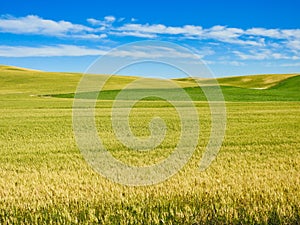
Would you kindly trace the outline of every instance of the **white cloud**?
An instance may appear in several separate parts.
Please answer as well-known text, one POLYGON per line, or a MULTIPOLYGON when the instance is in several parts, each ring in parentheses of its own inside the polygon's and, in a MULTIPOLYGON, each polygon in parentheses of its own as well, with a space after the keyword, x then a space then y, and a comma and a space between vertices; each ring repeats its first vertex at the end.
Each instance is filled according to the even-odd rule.
POLYGON ((205 56, 203 55, 183 52, 178 49, 175 49, 163 46, 160 47, 156 46, 150 46, 144 45, 146 46, 137 46, 126 49, 127 48, 120 50, 117 49, 111 52, 110 53, 111 56, 118 57, 122 57, 143 58, 151 58, 155 59, 164 58, 173 58, 190 59, 198 60, 203 57, 205 56))
POLYGON ((144 33, 137 31, 132 31, 128 32, 124 31, 118 32, 112 31, 108 33, 113 35, 120 36, 130 36, 142 38, 154 38, 158 36, 156 34, 152 34, 144 33))
POLYGON ((164 25, 160 24, 148 25, 150 24, 125 24, 125 25, 118 28, 117 29, 118 31, 135 32, 137 31, 142 33, 149 34, 160 34, 179 35, 177 34, 186 35, 191 35, 189 36, 199 35, 203 33, 202 28, 200 26, 186 25, 182 27, 168 27, 164 25))
POLYGON ((245 31, 245 33, 246 35, 261 36, 267 37, 275 39, 287 39, 291 40, 296 39, 300 39, 300 29, 275 29, 257 28, 252 28, 245 31))
POLYGON ((287 44, 288 47, 293 50, 300 50, 300 40, 290 40, 292 41, 288 41, 287 44))
POLYGON ((204 28, 200 26, 193 25, 175 26, 167 26, 163 24, 140 24, 134 23, 136 19, 131 20, 131 22, 120 26, 118 26, 113 22, 118 21, 117 25, 122 22, 124 18, 118 19, 113 16, 106 16, 101 20, 99 20, 92 18, 87 19, 87 22, 95 27, 91 27, 79 24, 74 24, 67 21, 57 21, 41 18, 35 15, 29 15, 25 17, 18 17, 18 18, 10 16, 0 17, 0 32, 5 33, 24 34, 43 35, 75 38, 77 37, 90 39, 105 38, 109 34, 117 36, 132 36, 142 38, 155 38, 161 35, 167 38, 171 38, 178 37, 186 39, 191 39, 200 40, 207 39, 230 44, 256 46, 266 46, 264 36, 273 39, 281 39, 289 42, 288 46, 299 49, 300 33, 300 29, 279 29, 253 28, 245 30, 243 29, 218 25, 208 28, 204 28))
MULTIPOLYGON (((245 60, 287 59, 296 60, 300 58, 300 29, 268 29, 260 27, 255 27, 248 29, 237 28, 218 25, 208 28, 196 25, 170 26, 162 24, 143 24, 135 23, 136 19, 129 19, 129 23, 124 24, 125 18, 117 18, 111 15, 106 16, 100 20, 93 18, 86 19, 89 25, 75 24, 64 20, 56 21, 42 18, 35 15, 29 15, 24 17, 20 17, 4 16, 0 17, 0 33, 6 33, 36 35, 54 36, 60 38, 93 40, 114 41, 113 37, 124 37, 128 36, 146 39, 163 38, 163 40, 187 40, 202 43, 208 43, 209 46, 213 46, 210 53, 207 52, 199 55, 209 55, 217 53, 218 49, 223 54, 226 52, 234 56, 237 61, 240 59, 245 60)), ((59 49, 64 49, 73 45, 58 45, 56 46, 45 46, 33 48, 32 47, 16 46, 16 48, 34 50, 36 54, 46 55, 42 50, 49 49, 52 55, 54 51, 59 53, 59 49)), ((94 49, 90 49, 75 46, 80 54, 84 52, 88 52, 95 54, 94 49)), ((18 51, 11 46, 1 45, 2 53, 6 52, 9 56, 8 49, 18 51)), ((70 54, 75 54, 77 52, 70 49, 70 54)))
POLYGON ((105 34, 73 34, 68 36, 70 37, 78 39, 93 39, 97 40, 105 38, 107 38, 107 35, 105 34))
POLYGON ((33 15, 27 15, 29 16, 17 18, 13 17, 0 18, 0 32, 6 33, 23 34, 36 34, 54 36, 64 36, 70 33, 75 33, 92 32, 94 29, 87 27, 83 25, 75 24, 65 21, 56 21, 43 19, 37 16, 33 15))
MULTIPOLYGON (((14 46, 0 45, 0 57, 42 57, 65 56, 84 56, 99 55, 103 55, 108 53, 109 49, 89 48, 84 46, 68 45, 42 46, 33 47, 29 46, 14 46)), ((115 57, 130 57, 134 59, 141 58, 151 58, 155 59, 164 58, 177 58, 191 60, 198 60, 202 58, 208 54, 212 54, 212 52, 205 49, 202 51, 198 51, 199 54, 189 54, 180 50, 162 46, 161 47, 145 46, 136 46, 126 49, 121 49, 123 50, 116 49, 110 52, 109 55, 115 57)))
POLYGON ((106 16, 105 15, 104 20, 98 20, 93 18, 89 18, 88 17, 87 22, 94 26, 101 26, 100 29, 93 30, 95 31, 104 30, 108 27, 111 27, 113 22, 115 22, 116 18, 113 16, 106 16))
POLYGON ((204 61, 206 64, 215 65, 221 65, 219 64, 223 65, 238 66, 244 66, 247 65, 243 62, 232 60, 233 61, 223 60, 216 60, 212 61, 208 60, 204 60, 204 61))
POLYGON ((197 55, 198 57, 203 58, 206 56, 214 55, 216 52, 210 47, 203 47, 200 49, 198 49, 194 47, 188 46, 184 46, 187 48, 190 50, 191 50, 192 53, 197 55))
POLYGON ((99 25, 103 23, 102 21, 92 18, 88 18, 87 21, 89 23, 92 25, 99 25))
POLYGON ((270 57, 270 51, 266 50, 268 51, 256 52, 258 51, 250 51, 251 54, 249 54, 239 51, 233 51, 233 53, 237 55, 240 59, 245 60, 261 60, 266 59, 270 57))
POLYGON ((282 64, 279 66, 286 67, 300 67, 300 62, 295 62, 297 63, 290 63, 282 64))
POLYGON ((237 38, 242 35, 244 31, 242 29, 234 28, 228 28, 224 26, 221 26, 217 25, 205 30, 204 33, 206 37, 210 37, 220 39, 228 39, 237 38))
POLYGON ((285 38, 292 39, 300 39, 300 29, 285 29, 281 31, 285 38))
POLYGON ((106 54, 106 51, 99 49, 93 49, 81 46, 69 45, 44 46, 35 47, 21 46, 12 46, 0 45, 0 57, 40 57, 61 56, 79 56, 98 55, 102 55, 106 54))
POLYGON ((262 49, 260 50, 251 50, 247 53, 239 51, 233 51, 233 53, 243 60, 258 60, 273 59, 277 59, 275 60, 282 59, 292 59, 294 60, 299 58, 296 56, 287 55, 282 53, 276 52, 271 51, 273 50, 267 49, 262 49))
POLYGON ((237 61, 222 61, 221 64, 235 66, 244 66, 245 64, 245 63, 237 61))
POLYGON ((249 40, 245 40, 234 38, 222 38, 224 39, 219 39, 219 41, 220 41, 231 44, 245 45, 252 46, 264 46, 265 44, 263 39, 260 39, 255 41, 249 40))
POLYGON ((106 16, 104 17, 105 21, 106 21, 111 23, 115 21, 117 19, 113 16, 106 16))
POLYGON ((124 35, 132 36, 141 37, 154 37, 157 35, 169 35, 173 36, 176 35, 180 35, 185 38, 190 39, 212 39, 227 43, 243 45, 262 46, 265 44, 261 41, 264 39, 254 40, 243 40, 238 38, 244 34, 244 30, 236 28, 228 28, 224 26, 214 26, 205 30, 201 26, 187 25, 180 27, 175 27, 169 26, 169 27, 162 24, 156 24, 152 25, 146 24, 126 24, 117 28, 114 34, 119 35, 126 36, 124 35))
POLYGON ((248 35, 261 36, 273 38, 281 38, 283 37, 281 31, 278 29, 273 29, 257 28, 252 28, 247 30, 244 32, 248 35))

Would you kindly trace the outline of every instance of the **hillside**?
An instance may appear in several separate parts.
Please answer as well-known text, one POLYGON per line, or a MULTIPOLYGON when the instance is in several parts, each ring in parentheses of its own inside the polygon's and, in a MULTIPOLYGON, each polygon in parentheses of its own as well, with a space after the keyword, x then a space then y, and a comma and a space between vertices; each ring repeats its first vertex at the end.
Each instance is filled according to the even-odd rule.
MULTIPOLYGON (((261 75, 243 76, 219 78, 217 80, 222 89, 226 101, 300 101, 299 91, 300 83, 300 78, 299 74, 275 74, 273 75, 261 75)), ((82 74, 76 73, 44 72, 9 66, 0 66, 0 83, 1 87, 0 94, 24 94, 65 98, 73 98, 82 74)), ((132 76, 119 76, 115 75, 110 77, 103 88, 100 99, 113 100, 121 90, 129 84, 138 79, 138 77, 132 76)), ((172 80, 185 89, 187 93, 191 96, 193 100, 200 101, 206 100, 201 89, 197 88, 195 80, 191 78, 182 78, 172 80)), ((150 94, 152 88, 154 92, 159 92, 158 89, 163 89, 160 91, 166 91, 162 81, 154 78, 145 78, 145 85, 133 86, 132 91, 145 91, 146 88, 150 94)), ((94 85, 93 79, 101 79, 105 80, 109 77, 106 75, 90 75, 92 79, 91 86, 94 85)), ((197 79, 197 82, 207 88, 211 82, 209 79, 197 79)), ((177 91, 168 89, 169 94, 177 91)), ((95 87, 96 92, 99 87, 95 87)), ((216 88, 212 86, 208 88, 216 88)), ((127 90, 129 93, 132 90, 127 90)))

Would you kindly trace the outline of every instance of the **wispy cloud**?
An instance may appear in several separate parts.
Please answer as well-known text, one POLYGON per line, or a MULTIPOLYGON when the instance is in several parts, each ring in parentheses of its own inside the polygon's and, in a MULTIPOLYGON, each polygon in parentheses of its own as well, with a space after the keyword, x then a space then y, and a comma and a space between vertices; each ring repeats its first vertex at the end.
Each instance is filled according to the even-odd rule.
POLYGON ((288 43, 286 43, 289 48, 293 50, 297 50, 296 51, 300 50, 300 38, 297 40, 290 40, 286 42, 288 43))
POLYGON ((245 32, 245 34, 249 35, 258 36, 274 38, 279 39, 279 38, 283 38, 281 31, 278 29, 273 29, 257 28, 250 28, 252 29, 247 29, 245 32))
POLYGON ((286 67, 300 67, 300 62, 296 62, 294 63, 288 63, 282 64, 279 66, 286 67))
POLYGON ((293 38, 299 39, 300 37, 300 29, 275 29, 257 28, 252 28, 245 31, 245 34, 249 35, 260 36, 278 39, 295 39, 293 38))
POLYGON ((158 59, 163 58, 175 58, 188 59, 193 60, 191 59, 198 60, 206 55, 203 55, 184 52, 177 49, 172 48, 164 46, 150 46, 145 45, 143 46, 135 46, 128 48, 127 48, 120 50, 117 49, 110 53, 111 56, 120 57, 142 58, 158 59))
POLYGON ((217 25, 207 29, 203 29, 201 26, 187 25, 179 27, 166 26, 162 24, 151 25, 147 24, 124 24, 126 25, 116 28, 117 32, 115 30, 114 34, 118 35, 118 32, 124 35, 133 36, 138 33, 137 37, 146 36, 154 37, 158 35, 178 35, 183 37, 187 39, 200 39, 198 40, 206 39, 210 39, 217 40, 222 42, 243 45, 248 45, 261 46, 264 44, 262 38, 257 41, 251 40, 245 40, 238 38, 245 34, 244 30, 236 28, 229 28, 225 26, 221 26, 217 25))
POLYGON ((147 24, 125 24, 125 25, 118 28, 115 30, 122 31, 128 31, 132 32, 133 31, 138 31, 143 33, 154 34, 185 34, 190 33, 189 31, 191 27, 195 28, 193 30, 194 32, 197 28, 201 33, 202 31, 202 27, 191 26, 177 27, 168 27, 164 25, 160 24, 151 25, 147 24))
POLYGON ((0 57, 41 57, 62 56, 80 56, 99 55, 103 55, 107 53, 106 51, 99 49, 97 49, 93 48, 93 49, 82 46, 68 45, 45 46, 30 47, 26 46, 12 46, 0 45, 0 57))
POLYGON ((198 50, 197 53, 190 53, 184 52, 179 49, 174 49, 169 47, 161 46, 135 46, 127 48, 118 49, 113 49, 113 51, 110 51, 112 49, 93 48, 89 48, 84 46, 68 45, 39 46, 34 47, 22 46, 14 46, 0 45, 0 57, 41 57, 64 56, 90 56, 95 55, 99 56, 107 54, 109 52, 109 56, 119 58, 125 57, 129 57, 135 59, 144 58, 154 59, 171 58, 175 58, 188 60, 192 60, 196 61, 208 55, 213 54, 213 51, 206 48, 202 50, 198 50))
POLYGON ((0 19, 0 32, 12 33, 19 34, 40 34, 54 36, 62 36, 68 33, 92 32, 91 28, 85 26, 64 21, 60 21, 56 22, 57 21, 43 19, 37 16, 33 15, 27 15, 29 16, 17 18, 9 16, 0 19))
POLYGON ((117 20, 116 19, 114 16, 105 16, 103 20, 100 20, 92 18, 87 19, 87 22, 94 26, 96 26, 100 25, 104 27, 112 26, 110 25, 117 20))
POLYGON ((299 57, 295 55, 290 55, 283 53, 279 52, 275 52, 270 49, 261 49, 259 50, 249 50, 247 53, 239 51, 233 51, 233 53, 243 60, 257 60, 276 59, 290 59, 294 60, 299 59, 299 57))
POLYGON ((161 36, 168 38, 177 37, 188 39, 195 39, 199 40, 208 39, 231 44, 255 46, 265 46, 265 38, 279 39, 289 41, 289 46, 299 48, 300 34, 300 29, 275 29, 257 28, 243 29, 218 25, 208 28, 204 28, 201 26, 194 25, 172 26, 167 26, 163 24, 141 24, 135 23, 136 19, 131 19, 130 23, 124 24, 124 18, 119 19, 111 15, 110 16, 106 16, 102 19, 88 18, 87 21, 91 26, 76 24, 64 20, 56 21, 48 19, 44 19, 35 15, 29 15, 25 17, 4 16, 0 17, 0 32, 5 33, 43 35, 62 37, 85 38, 89 39, 94 38, 104 38, 110 35, 121 36, 131 36, 141 38, 155 38, 161 36))
POLYGON ((98 38, 104 38, 107 36, 103 34, 95 34, 95 30, 90 27, 78 24, 74 24, 70 22, 66 21, 55 21, 41 18, 37 16, 33 15, 29 15, 25 17, 20 17, 18 18, 10 16, 5 16, 0 18, 0 32, 3 33, 24 34, 39 35, 62 37, 81 38, 85 39, 98 38))
MULTIPOLYGON (((211 50, 210 54, 201 54, 206 56, 219 53, 223 55, 225 50, 233 57, 232 61, 247 60, 270 60, 285 59, 296 60, 300 58, 300 29, 268 29, 260 27, 255 27, 247 29, 217 25, 207 28, 197 25, 169 26, 162 24, 147 24, 137 23, 136 19, 124 18, 117 18, 111 15, 99 19, 93 18, 88 18, 85 24, 77 24, 63 20, 57 21, 49 19, 45 19, 35 15, 30 15, 23 17, 6 16, 0 17, 0 33, 10 33, 18 35, 41 35, 73 40, 80 39, 88 40, 117 41, 122 43, 121 37, 134 37, 139 40, 142 39, 179 40, 185 40, 196 43, 194 46, 200 43, 209 43, 209 46, 214 46, 211 50)), ((1 45, 1 56, 22 57, 29 55, 51 56, 62 55, 85 55, 87 54, 98 55, 100 50, 90 47, 67 45, 45 46, 32 47, 20 46, 9 46, 1 45), (24 52, 27 48, 28 52, 24 52)), ((85 43, 89 46, 92 45, 85 43)))
POLYGON ((117 19, 113 16, 105 16, 104 19, 108 22, 113 22, 117 19))
POLYGON ((92 25, 96 26, 97 25, 102 25, 103 23, 104 22, 93 18, 88 18, 87 21, 89 23, 92 25))

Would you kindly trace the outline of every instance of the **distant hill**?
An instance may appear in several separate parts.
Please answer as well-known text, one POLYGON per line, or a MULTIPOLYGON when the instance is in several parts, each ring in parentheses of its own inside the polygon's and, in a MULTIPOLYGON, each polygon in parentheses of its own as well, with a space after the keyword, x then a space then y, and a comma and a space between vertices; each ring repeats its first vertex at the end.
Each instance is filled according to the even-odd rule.
MULTIPOLYGON (((260 75, 242 76, 218 78, 217 80, 222 90, 226 101, 300 101, 300 74, 269 74, 267 75, 260 75)), ((39 71, 16 67, 0 65, 0 94, 29 94, 42 96, 44 95, 63 98, 73 98, 78 84, 82 76, 80 73, 48 72, 39 71)), ((201 89, 197 88, 199 84, 206 88, 214 88, 210 79, 188 78, 173 79, 173 81, 186 90, 193 100, 203 101, 205 97, 201 89)), ((139 78, 136 76, 121 76, 113 75, 107 81, 100 96, 104 99, 110 100, 114 99, 119 92, 126 86, 139 78)), ((145 87, 142 86, 134 87, 132 91, 145 91, 144 88, 151 89, 156 89, 152 92, 166 91, 160 79, 150 78, 145 78, 145 87)), ((90 75, 92 80, 90 86, 94 85, 93 79, 101 79, 106 80, 109 75, 90 75)), ((175 92, 175 88, 174 90, 167 89, 168 93, 175 92)), ((95 86, 95 92, 99 88, 95 86)))
POLYGON ((38 71, 42 72, 43 71, 33 69, 18 67, 14 66, 0 65, 0 70, 4 70, 17 71, 38 71))
MULTIPOLYGON (((268 74, 264 75, 257 75, 237 76, 229 77, 217 78, 219 85, 224 86, 229 86, 246 88, 255 89, 266 89, 276 85, 280 82, 291 77, 297 76, 300 74, 268 74)), ((194 79, 196 79, 199 84, 204 85, 210 84, 210 79, 188 78, 181 78, 173 80, 177 81, 194 83, 194 79)))

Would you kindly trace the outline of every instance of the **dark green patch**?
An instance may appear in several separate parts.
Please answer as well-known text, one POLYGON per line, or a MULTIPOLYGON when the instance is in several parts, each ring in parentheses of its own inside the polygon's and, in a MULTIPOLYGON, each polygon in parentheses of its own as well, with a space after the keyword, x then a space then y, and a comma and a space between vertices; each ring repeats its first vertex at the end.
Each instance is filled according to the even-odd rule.
MULTIPOLYGON (((252 89, 229 86, 221 86, 222 92, 226 101, 244 101, 248 102, 253 101, 300 101, 300 97, 299 92, 300 88, 300 76, 296 76, 287 79, 281 82, 277 85, 271 88, 262 90, 256 89, 252 89)), ((118 95, 121 91, 125 92, 122 98, 117 98, 120 100, 137 100, 139 95, 146 95, 150 96, 143 100, 150 100, 152 101, 159 100, 161 99, 155 96, 156 95, 160 96, 162 94, 169 96, 170 100, 174 100, 183 101, 187 99, 180 93, 179 89, 127 89, 125 90, 107 90, 101 91, 98 96, 98 92, 78 93, 75 98, 90 99, 109 100, 114 100, 118 95)), ((219 100, 218 96, 214 94, 218 92, 218 87, 211 86, 209 87, 206 86, 201 89, 200 87, 188 87, 184 89, 191 99, 195 101, 204 101, 207 99, 204 92, 209 94, 209 96, 212 96, 211 100, 219 100)), ((57 94, 51 96, 61 98, 74 98, 75 94, 73 93, 68 93, 64 94, 57 94)))

